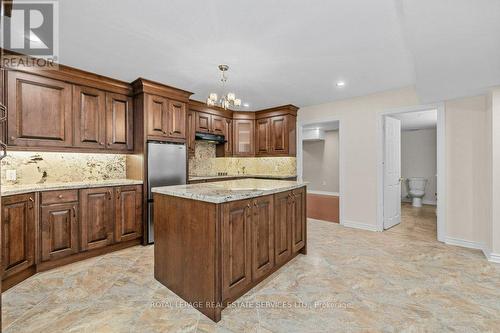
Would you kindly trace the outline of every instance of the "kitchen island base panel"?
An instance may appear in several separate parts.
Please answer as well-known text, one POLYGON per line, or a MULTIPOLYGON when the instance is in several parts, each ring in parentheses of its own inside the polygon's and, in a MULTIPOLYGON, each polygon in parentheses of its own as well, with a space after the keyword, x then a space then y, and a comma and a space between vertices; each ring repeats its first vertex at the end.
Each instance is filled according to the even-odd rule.
POLYGON ((157 280, 194 307, 214 321, 220 321, 221 301, 215 296, 220 295, 219 269, 220 261, 216 256, 220 256, 218 230, 220 229, 219 208, 216 204, 169 196, 154 193, 154 214, 155 218, 154 229, 155 236, 154 255, 154 275, 157 280))
MULTIPOLYGON (((255 237, 261 232, 274 234, 272 225, 276 223, 272 214, 266 213, 269 203, 274 210, 274 195, 270 195, 219 204, 158 193, 154 193, 155 221, 154 273, 157 280, 188 303, 217 323, 221 318, 221 312, 229 303, 233 302, 270 276, 299 254, 306 254, 307 244, 304 238, 303 246, 290 251, 288 257, 278 263, 275 259, 277 253, 267 237, 255 237), (263 275, 259 270, 267 260, 273 263, 266 271, 263 275), (271 229, 266 228, 266 223, 261 219, 266 216, 271 220, 271 229), (259 265, 255 265, 255 252, 258 248, 260 261, 259 265)), ((306 197, 299 194, 305 193, 305 186, 291 191, 287 191, 290 204, 289 213, 294 212, 292 202, 294 197, 306 197)), ((296 216, 290 221, 302 220, 305 228, 305 215, 298 211, 296 216)), ((293 226, 290 222, 287 233, 291 235, 293 226)))

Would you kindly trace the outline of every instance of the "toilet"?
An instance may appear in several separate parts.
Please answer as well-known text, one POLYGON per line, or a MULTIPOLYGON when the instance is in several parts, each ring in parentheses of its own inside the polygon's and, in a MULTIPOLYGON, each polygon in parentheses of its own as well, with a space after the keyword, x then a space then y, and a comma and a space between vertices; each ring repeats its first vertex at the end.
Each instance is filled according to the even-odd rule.
POLYGON ((422 207, 422 198, 424 197, 425 193, 425 188, 428 180, 422 177, 411 177, 407 179, 408 195, 412 200, 412 206, 417 207, 422 207))

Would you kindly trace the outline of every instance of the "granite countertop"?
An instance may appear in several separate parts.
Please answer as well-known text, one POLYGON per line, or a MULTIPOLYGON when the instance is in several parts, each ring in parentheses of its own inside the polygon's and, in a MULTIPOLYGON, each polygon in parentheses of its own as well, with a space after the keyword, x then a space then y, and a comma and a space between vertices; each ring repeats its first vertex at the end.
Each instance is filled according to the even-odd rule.
POLYGON ((43 191, 56 190, 76 189, 83 188, 91 188, 100 187, 113 186, 136 185, 143 184, 143 181, 138 180, 124 179, 111 179, 113 180, 90 181, 69 182, 51 183, 36 184, 16 185, 1 185, 1 195, 3 196, 27 193, 43 191))
POLYGON ((189 176, 189 181, 206 180, 216 179, 233 178, 260 178, 281 179, 286 179, 298 177, 295 175, 257 175, 245 174, 241 174, 239 175, 235 175, 213 176, 189 176))
POLYGON ((214 203, 221 203, 257 197, 281 192, 294 189, 305 186, 307 182, 295 181, 256 179, 244 179, 215 182, 159 187, 153 188, 151 192, 167 195, 179 197, 214 203))

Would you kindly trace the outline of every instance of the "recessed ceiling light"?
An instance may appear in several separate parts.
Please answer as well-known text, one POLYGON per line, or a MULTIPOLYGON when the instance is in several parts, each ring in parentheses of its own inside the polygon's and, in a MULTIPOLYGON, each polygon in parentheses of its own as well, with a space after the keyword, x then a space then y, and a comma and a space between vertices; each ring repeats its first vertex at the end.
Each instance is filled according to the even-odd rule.
POLYGON ((249 104, 248 103, 244 103, 243 106, 248 108, 249 106, 249 104))
POLYGON ((337 87, 343 87, 347 84, 343 81, 339 81, 336 83, 337 87))

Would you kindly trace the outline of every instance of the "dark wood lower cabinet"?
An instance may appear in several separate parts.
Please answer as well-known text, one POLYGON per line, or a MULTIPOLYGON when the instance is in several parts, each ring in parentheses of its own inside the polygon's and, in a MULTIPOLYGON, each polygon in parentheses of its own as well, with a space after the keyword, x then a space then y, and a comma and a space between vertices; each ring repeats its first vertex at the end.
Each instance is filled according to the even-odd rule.
POLYGON ((283 192, 275 195, 274 200, 274 242, 274 251, 276 265, 281 265, 289 260, 292 253, 291 249, 292 245, 291 238, 291 224, 293 217, 290 216, 291 210, 290 206, 291 202, 291 192, 283 192))
POLYGON ((115 188, 115 231, 114 229, 115 242, 120 242, 138 238, 142 236, 142 185, 135 186, 124 186, 115 188))
POLYGON ((252 216, 252 277, 254 281, 270 273, 273 268, 275 263, 274 250, 274 217, 273 196, 266 196, 253 199, 252 216))
POLYGON ((295 190, 291 191, 291 224, 292 252, 297 252, 303 249, 305 245, 306 241, 306 201, 305 188, 295 190))
POLYGON ((305 187, 294 190, 255 198, 217 204, 196 200, 154 193, 155 239, 155 278, 160 282, 214 321, 221 320, 221 310, 267 277, 299 253, 306 254, 305 187))
POLYGON ((35 264, 35 222, 34 193, 17 195, 2 198, 2 278, 4 279, 28 269, 35 264))
POLYGON ((81 209, 80 221, 81 235, 81 250, 85 251, 107 246, 113 242, 113 200, 113 188, 93 188, 91 189, 84 189, 80 191, 81 209))
POLYGON ((73 254, 78 253, 78 202, 69 202, 71 203, 54 204, 41 207, 41 261, 46 261, 58 259, 73 254))
POLYGON ((2 241, 2 276, 4 291, 39 271, 45 270, 108 252, 139 244, 142 236, 142 185, 127 185, 125 186, 48 191, 2 197, 1 231, 2 241))
POLYGON ((229 299, 234 297, 244 291, 252 283, 252 199, 227 203, 223 206, 222 221, 222 267, 223 271, 222 278, 222 295, 223 299, 229 299))

